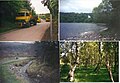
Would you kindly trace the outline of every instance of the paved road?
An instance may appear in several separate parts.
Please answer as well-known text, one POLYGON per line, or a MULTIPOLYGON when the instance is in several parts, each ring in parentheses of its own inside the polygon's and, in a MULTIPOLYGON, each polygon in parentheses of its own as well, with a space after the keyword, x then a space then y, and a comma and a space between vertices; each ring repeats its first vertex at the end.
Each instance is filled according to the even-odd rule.
POLYGON ((12 31, 2 34, 0 34, 0 41, 38 41, 42 40, 43 37, 47 29, 49 28, 50 24, 51 23, 47 22, 41 21, 43 22, 39 23, 35 26, 33 26, 29 28, 25 28, 12 31))

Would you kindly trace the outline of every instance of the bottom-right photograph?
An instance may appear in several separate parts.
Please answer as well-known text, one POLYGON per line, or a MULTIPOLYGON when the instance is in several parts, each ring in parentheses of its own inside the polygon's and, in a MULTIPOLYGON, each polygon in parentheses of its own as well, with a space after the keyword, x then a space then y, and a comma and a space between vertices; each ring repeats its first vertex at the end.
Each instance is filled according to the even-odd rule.
POLYGON ((63 82, 119 82, 119 42, 79 42, 63 41, 65 42, 60 42, 59 46, 60 50, 60 81, 63 82))

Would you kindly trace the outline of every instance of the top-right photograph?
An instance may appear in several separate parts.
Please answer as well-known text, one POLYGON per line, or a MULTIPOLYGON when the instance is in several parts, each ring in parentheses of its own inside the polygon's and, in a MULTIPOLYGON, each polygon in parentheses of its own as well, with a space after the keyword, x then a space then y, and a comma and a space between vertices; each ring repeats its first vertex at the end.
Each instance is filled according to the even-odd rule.
POLYGON ((60 0, 60 11, 59 9, 60 15, 60 27, 59 32, 60 36, 60 40, 94 40, 105 41, 103 40, 115 41, 120 40, 120 0, 60 0))

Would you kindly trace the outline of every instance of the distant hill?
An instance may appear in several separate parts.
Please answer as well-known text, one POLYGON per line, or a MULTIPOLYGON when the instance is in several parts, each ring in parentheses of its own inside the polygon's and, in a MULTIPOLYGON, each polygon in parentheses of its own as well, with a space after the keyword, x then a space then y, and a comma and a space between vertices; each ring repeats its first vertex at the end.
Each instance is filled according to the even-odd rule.
POLYGON ((60 12, 60 22, 63 23, 89 23, 93 22, 92 17, 92 13, 72 13, 74 12, 68 13, 60 12))
POLYGON ((57 56, 59 52, 58 51, 58 43, 56 42, 41 42, 29 43, 25 43, 11 42, 0 42, 0 58, 3 57, 8 57, 6 56, 15 57, 13 56, 26 57, 32 56, 39 57, 50 57, 54 54, 57 56))

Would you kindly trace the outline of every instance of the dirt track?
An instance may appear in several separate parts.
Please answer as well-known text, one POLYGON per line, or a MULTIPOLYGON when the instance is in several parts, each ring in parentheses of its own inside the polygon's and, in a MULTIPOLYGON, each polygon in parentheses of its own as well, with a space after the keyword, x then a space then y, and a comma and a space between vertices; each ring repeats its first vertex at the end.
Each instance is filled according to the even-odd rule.
POLYGON ((41 41, 42 40, 44 36, 46 31, 49 29, 50 23, 48 22, 42 22, 40 23, 39 23, 35 26, 34 26, 27 28, 20 29, 12 31, 6 33, 0 34, 0 41, 41 41))

